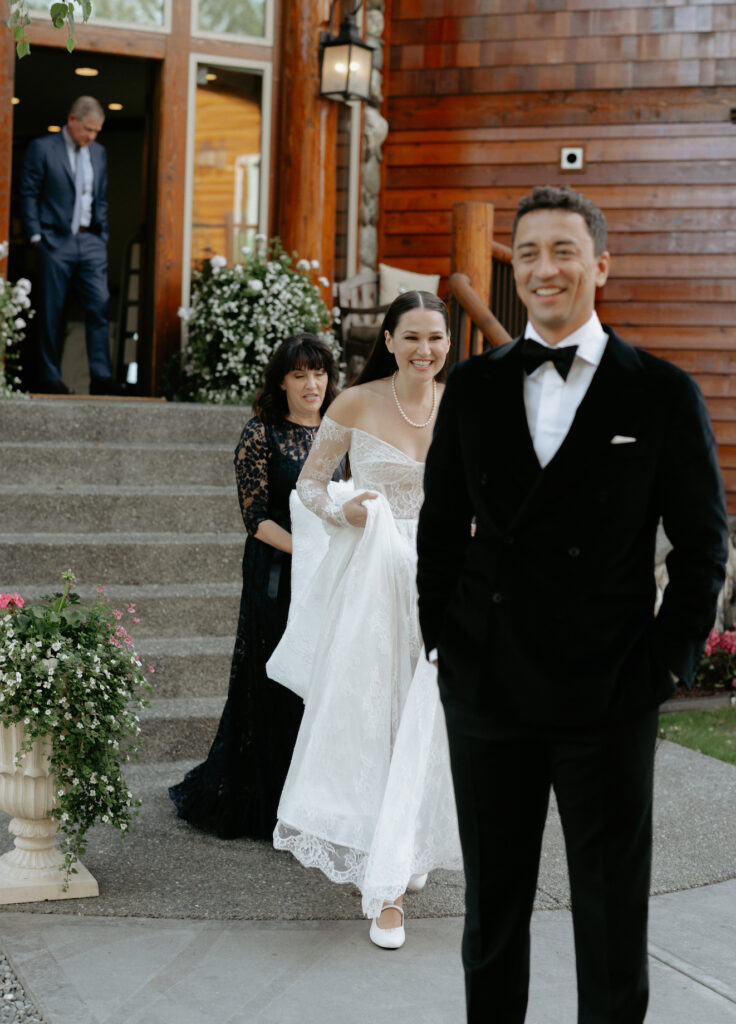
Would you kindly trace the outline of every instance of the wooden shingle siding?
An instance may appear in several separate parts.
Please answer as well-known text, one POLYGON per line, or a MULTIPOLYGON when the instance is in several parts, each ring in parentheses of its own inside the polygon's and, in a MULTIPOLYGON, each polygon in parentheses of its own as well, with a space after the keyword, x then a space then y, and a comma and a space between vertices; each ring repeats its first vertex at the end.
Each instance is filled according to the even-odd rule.
POLYGON ((736 3, 639 0, 392 0, 389 15, 385 113, 391 129, 384 149, 384 185, 379 240, 382 261, 446 278, 450 271, 451 211, 454 203, 473 199, 493 203, 495 239, 509 245, 514 206, 536 184, 567 184, 580 189, 606 212, 613 274, 599 297, 599 315, 630 341, 680 365, 697 377, 707 399, 719 444, 731 511, 736 513, 736 125, 729 119, 736 104, 736 3), (561 146, 583 146, 585 169, 577 173, 560 170, 561 146))

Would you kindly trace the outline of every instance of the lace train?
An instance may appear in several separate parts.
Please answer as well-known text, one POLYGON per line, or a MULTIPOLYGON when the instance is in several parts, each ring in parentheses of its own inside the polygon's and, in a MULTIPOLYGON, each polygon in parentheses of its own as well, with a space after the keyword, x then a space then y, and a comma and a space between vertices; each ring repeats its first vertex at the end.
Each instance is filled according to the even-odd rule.
MULTIPOLYGON (((377 917, 382 904, 403 894, 410 878, 438 867, 462 868, 444 717, 439 700, 435 669, 424 659, 418 627, 416 588, 416 519, 395 519, 388 499, 383 493, 367 504, 368 520, 365 529, 331 526, 328 552, 325 534, 310 547, 312 561, 319 563, 306 586, 298 582, 300 519, 310 514, 293 506, 295 595, 286 632, 267 667, 269 675, 307 697, 305 713, 278 811, 274 846, 290 851, 304 866, 317 867, 334 882, 355 884, 362 892, 365 915, 377 917)), ((330 504, 347 499, 331 485, 330 504)), ((413 467, 422 467, 394 448, 401 457, 413 467)), ((391 458, 388 471, 393 477, 398 468, 391 458)), ((351 449, 354 472, 356 451, 351 449)))

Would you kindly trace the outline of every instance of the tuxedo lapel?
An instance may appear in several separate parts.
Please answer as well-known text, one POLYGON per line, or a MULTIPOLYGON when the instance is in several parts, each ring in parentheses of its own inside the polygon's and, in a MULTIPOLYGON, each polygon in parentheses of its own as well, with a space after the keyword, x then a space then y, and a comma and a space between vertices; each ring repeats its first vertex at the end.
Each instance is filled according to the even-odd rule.
POLYGON ((102 154, 103 150, 96 143, 92 143, 89 148, 90 156, 93 172, 93 192, 96 199, 98 196, 98 192, 102 184, 102 154))
POLYGON ((614 433, 632 432, 631 423, 638 417, 640 406, 641 380, 637 373, 640 363, 636 351, 611 332, 600 363, 577 411, 569 431, 559 449, 541 474, 525 508, 529 508, 532 498, 535 505, 548 500, 555 494, 564 493, 576 486, 606 450, 614 433))
POLYGON ((54 137, 55 149, 55 160, 64 174, 64 171, 74 190, 76 190, 75 179, 73 175, 63 134, 60 132, 54 137))
POLYGON ((479 459, 483 475, 488 482, 486 490, 491 517, 503 529, 513 521, 540 477, 541 470, 529 430, 523 394, 523 370, 520 345, 518 339, 501 353, 497 353, 484 364, 482 382, 482 418, 476 429, 479 436, 484 439, 479 459))

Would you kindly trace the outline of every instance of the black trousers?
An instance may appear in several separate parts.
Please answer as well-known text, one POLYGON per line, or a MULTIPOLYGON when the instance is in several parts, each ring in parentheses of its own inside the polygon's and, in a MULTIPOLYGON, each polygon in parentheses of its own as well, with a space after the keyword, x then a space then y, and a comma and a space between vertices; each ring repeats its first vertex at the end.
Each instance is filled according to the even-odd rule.
POLYGON ((658 719, 657 710, 614 728, 567 733, 468 727, 468 717, 455 715, 451 706, 445 707, 466 880, 466 918, 462 949, 469 1024, 523 1024, 527 1009, 530 958, 530 925, 550 790, 554 788, 564 833, 571 891, 578 988, 578 1024, 642 1024, 648 1004, 647 923, 651 860, 653 765, 658 719))

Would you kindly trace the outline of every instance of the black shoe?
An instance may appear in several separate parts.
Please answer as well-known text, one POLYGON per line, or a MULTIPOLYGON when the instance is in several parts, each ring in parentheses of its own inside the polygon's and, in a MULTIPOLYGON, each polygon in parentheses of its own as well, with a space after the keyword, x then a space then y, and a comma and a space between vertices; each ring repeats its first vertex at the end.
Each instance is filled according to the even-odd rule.
POLYGON ((125 390, 113 377, 106 377, 102 378, 92 377, 90 381, 90 395, 96 395, 119 396, 125 394, 125 390))
POLYGON ((58 380, 41 382, 40 389, 40 394, 57 395, 69 395, 74 393, 61 379, 58 380))

